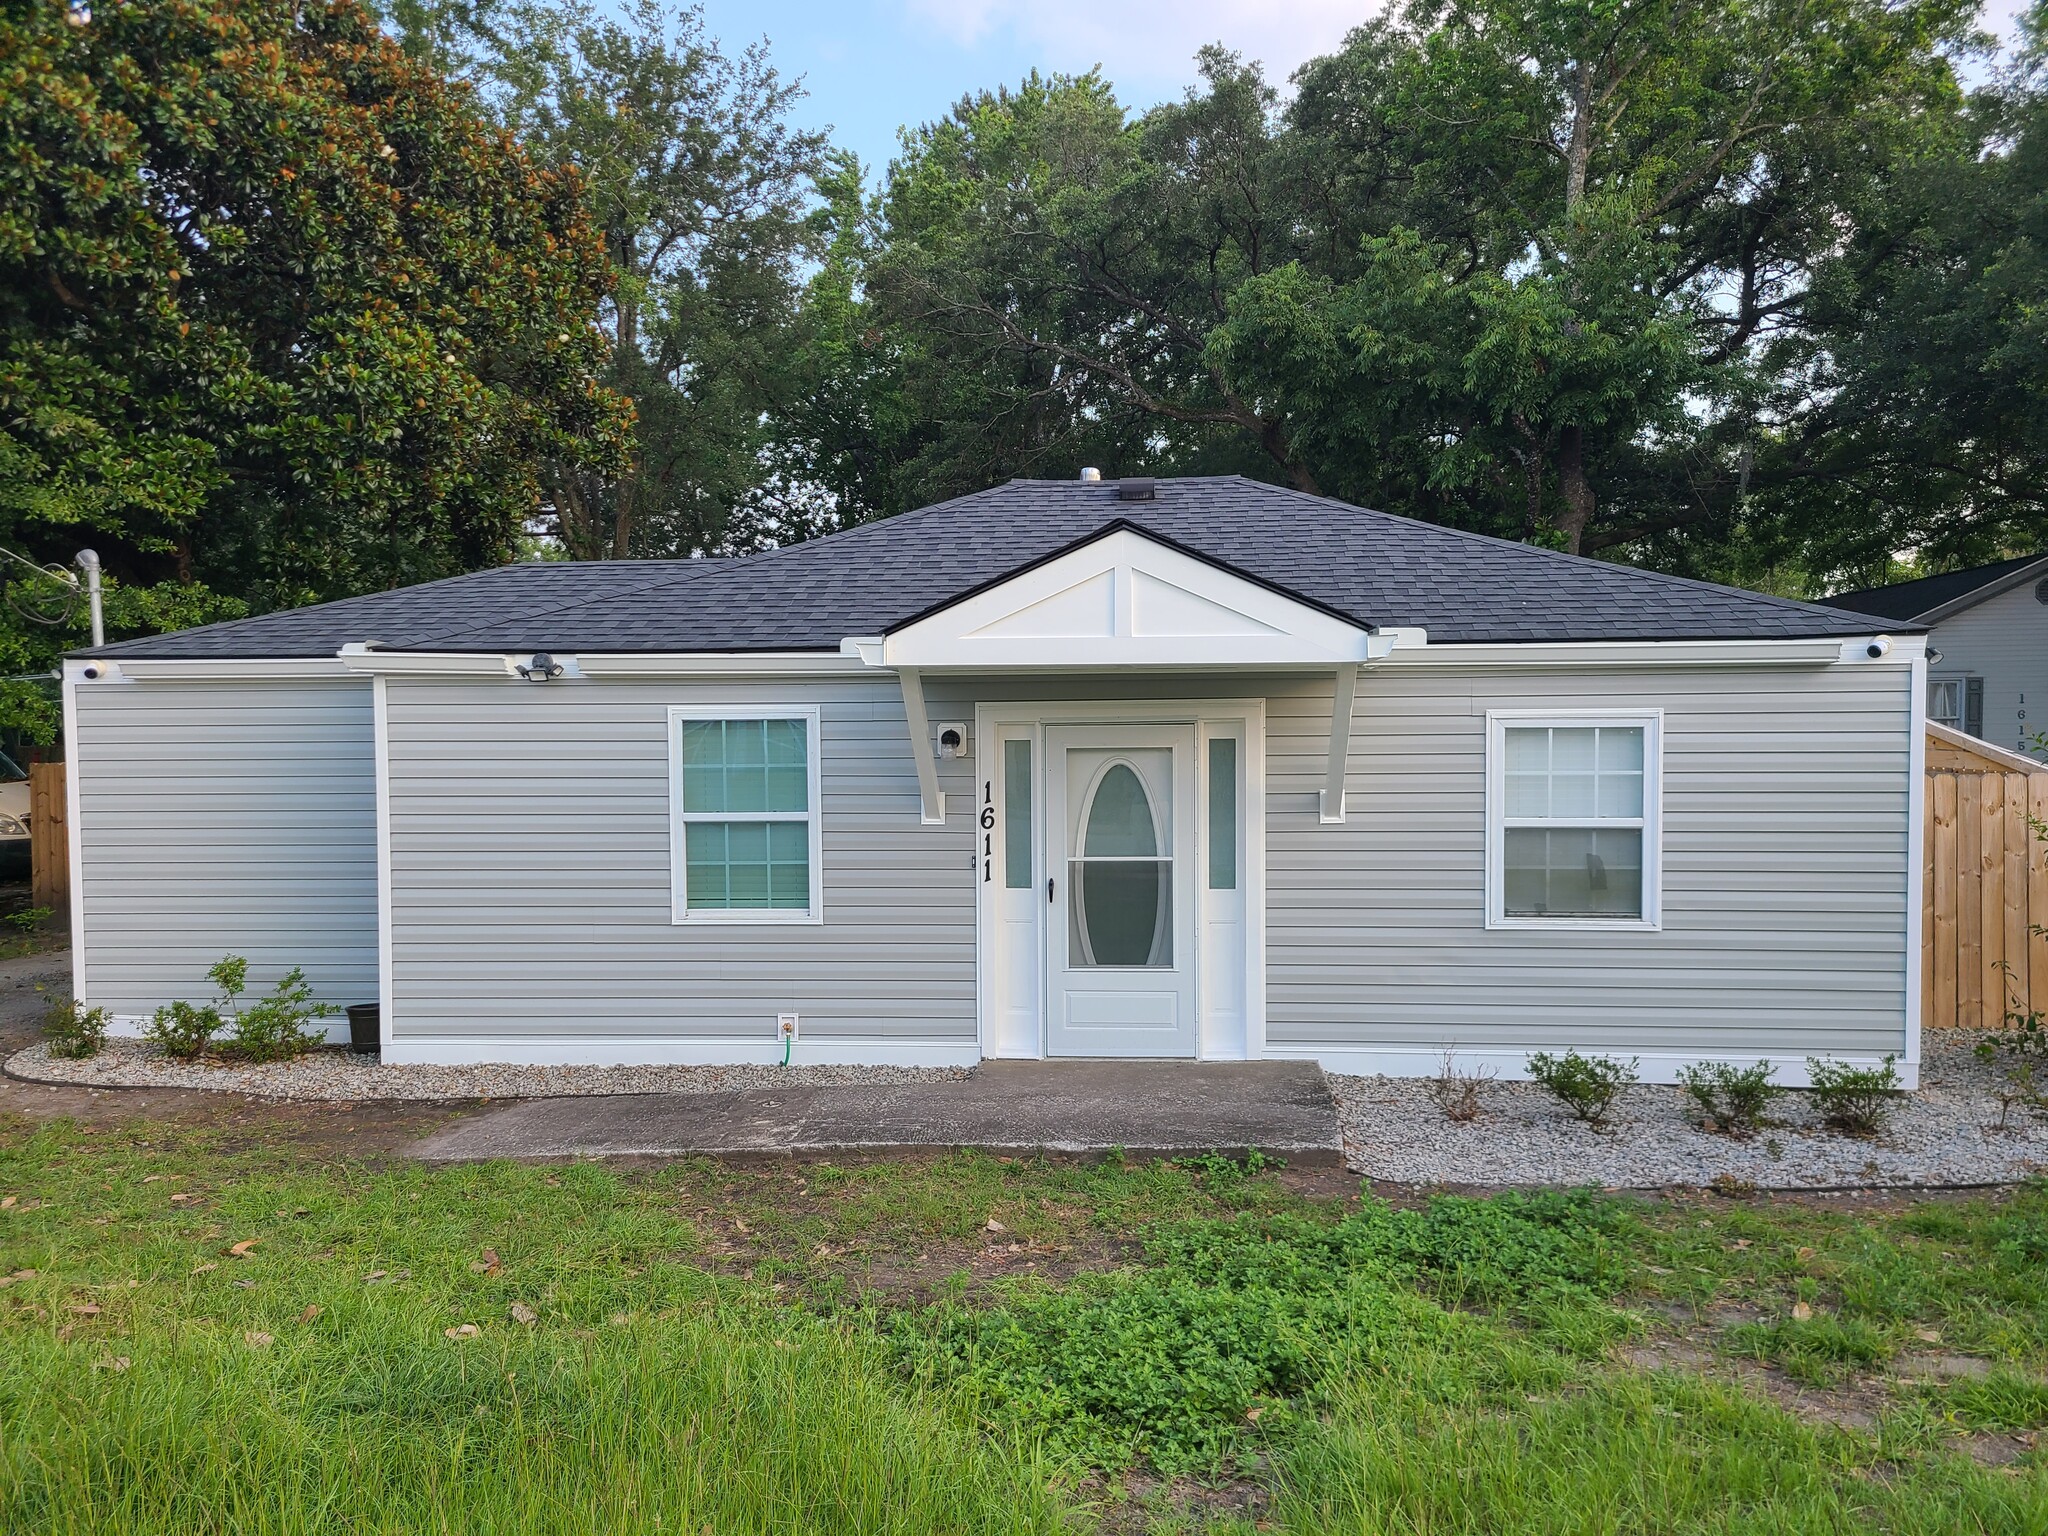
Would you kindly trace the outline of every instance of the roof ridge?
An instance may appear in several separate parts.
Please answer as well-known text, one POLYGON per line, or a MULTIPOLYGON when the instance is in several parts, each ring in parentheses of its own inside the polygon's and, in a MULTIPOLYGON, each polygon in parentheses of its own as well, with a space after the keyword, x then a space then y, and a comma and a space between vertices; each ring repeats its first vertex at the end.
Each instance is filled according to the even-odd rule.
POLYGON ((1495 547, 1545 556, 1579 565, 1664 582, 1694 590, 1728 594, 1821 616, 1846 611, 1824 603, 1788 598, 1744 588, 1595 558, 1522 541, 1507 539, 1343 501, 1327 496, 1234 475, 1227 477, 1304 500, 1409 525, 1495 547))

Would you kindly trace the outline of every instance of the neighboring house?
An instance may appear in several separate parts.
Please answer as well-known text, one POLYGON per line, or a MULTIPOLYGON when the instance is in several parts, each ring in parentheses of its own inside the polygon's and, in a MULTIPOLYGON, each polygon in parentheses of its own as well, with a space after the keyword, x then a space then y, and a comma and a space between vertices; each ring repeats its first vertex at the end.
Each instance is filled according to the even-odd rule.
POLYGON ((1828 606, 1929 628, 1927 718, 2011 750, 2048 758, 2038 739, 2048 715, 2048 556, 2033 555, 1972 569, 1824 598, 1828 606))
POLYGON ((249 956, 255 986, 297 963, 335 1003, 381 1000, 386 1057, 403 1061, 774 1061, 779 1015, 798 1015, 797 1061, 927 1063, 1048 1055, 1317 1059, 1335 1070, 1434 1073, 1445 1050, 1519 1074, 1532 1050, 1572 1047, 1636 1058, 1655 1080, 1694 1060, 1772 1061, 1796 1084, 1810 1055, 1918 1064, 1922 635, 1850 614, 1465 534, 1233 477, 1014 483, 799 546, 728 561, 530 565, 104 647, 66 662, 77 995, 132 1028, 170 997, 206 997, 205 968, 227 951, 249 956))

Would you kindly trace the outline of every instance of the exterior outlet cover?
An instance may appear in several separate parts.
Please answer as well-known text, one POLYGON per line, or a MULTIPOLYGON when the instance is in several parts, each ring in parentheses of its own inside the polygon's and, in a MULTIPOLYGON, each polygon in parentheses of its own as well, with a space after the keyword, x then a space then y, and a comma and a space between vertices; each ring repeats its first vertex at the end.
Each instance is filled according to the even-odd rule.
POLYGON ((799 1015, 795 1013, 783 1013, 778 1015, 776 1036, 778 1040, 788 1039, 793 1041, 799 1037, 799 1015))

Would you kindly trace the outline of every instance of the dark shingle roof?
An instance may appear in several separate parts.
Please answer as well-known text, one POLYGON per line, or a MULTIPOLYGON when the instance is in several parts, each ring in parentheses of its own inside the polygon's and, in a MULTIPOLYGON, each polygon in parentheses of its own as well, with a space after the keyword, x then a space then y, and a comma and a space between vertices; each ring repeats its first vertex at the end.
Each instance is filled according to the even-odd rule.
POLYGON ((1983 566, 1886 586, 1842 593, 1821 600, 1826 606, 1899 620, 1915 619, 2001 582, 2024 568, 2040 563, 2044 556, 2035 554, 1983 566))
POLYGON ((1155 501, 1119 502, 1116 482, 1019 481, 807 543, 733 560, 523 565, 384 594, 112 645, 108 654, 174 657, 274 657, 330 654, 349 641, 374 641, 393 649, 453 651, 726 652, 835 649, 844 636, 874 635, 1123 521, 1366 625, 1424 627, 1433 642, 1788 638, 1868 633, 1871 625, 1843 612, 1468 534, 1232 476, 1158 481, 1155 501))

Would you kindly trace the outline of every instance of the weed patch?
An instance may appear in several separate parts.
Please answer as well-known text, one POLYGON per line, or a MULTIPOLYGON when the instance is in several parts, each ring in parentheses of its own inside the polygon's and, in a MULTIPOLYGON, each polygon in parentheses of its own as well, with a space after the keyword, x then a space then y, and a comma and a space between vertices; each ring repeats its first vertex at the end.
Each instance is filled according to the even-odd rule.
POLYGON ((987 1310, 947 1304, 895 1316, 891 1335, 907 1368, 920 1379, 959 1382, 995 1412, 1095 1467, 1116 1468, 1143 1457, 1164 1475, 1223 1472, 1290 1420, 1299 1400, 1318 1386, 1333 1358, 1378 1351, 1397 1338, 1419 1343, 1439 1338, 1454 1322, 1447 1303, 1572 1310, 1610 1295, 1627 1271, 1618 1240, 1633 1224, 1626 1207, 1585 1196, 1546 1195, 1478 1200, 1443 1197, 1416 1211, 1375 1203, 1336 1222, 1286 1214, 1170 1223, 1149 1235, 1144 1266, 1085 1278, 1064 1290, 1024 1288, 987 1310))

